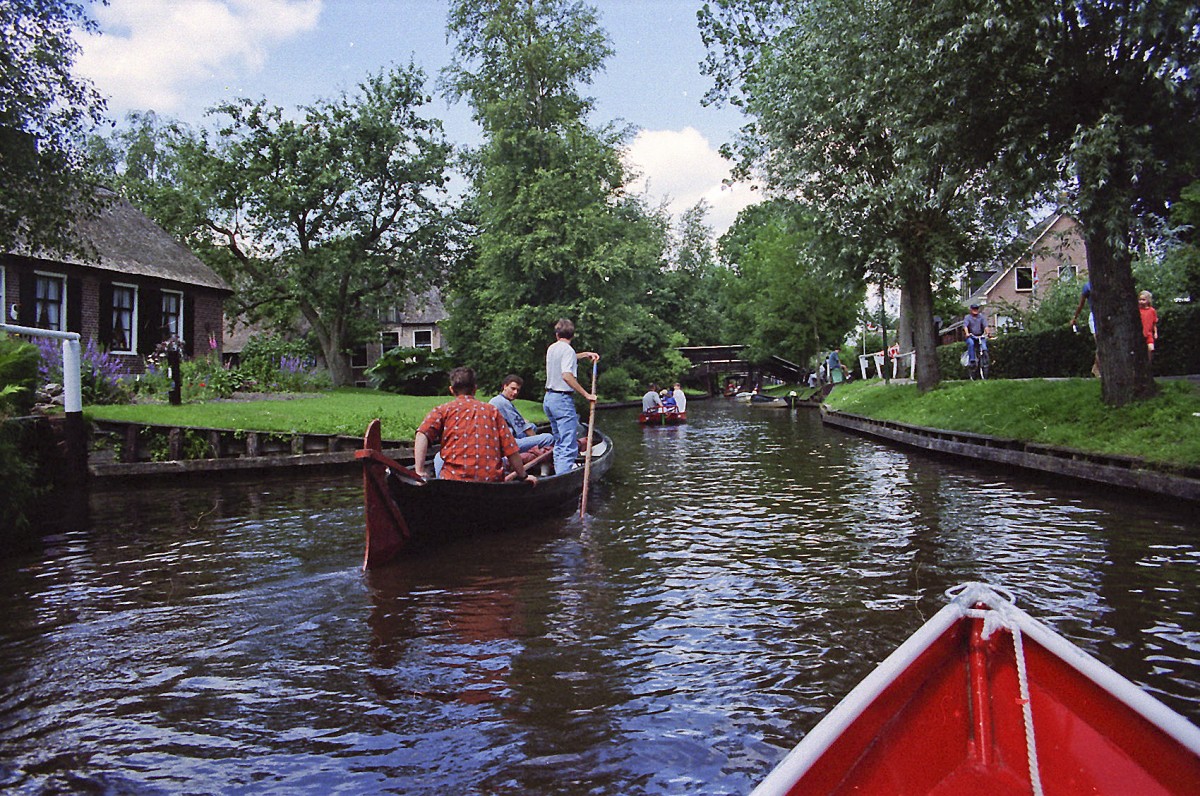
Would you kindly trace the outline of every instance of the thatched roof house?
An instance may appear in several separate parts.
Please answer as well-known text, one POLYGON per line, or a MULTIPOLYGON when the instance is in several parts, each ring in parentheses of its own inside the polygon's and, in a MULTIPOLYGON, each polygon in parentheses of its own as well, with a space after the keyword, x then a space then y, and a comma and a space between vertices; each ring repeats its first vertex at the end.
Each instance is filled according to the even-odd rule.
POLYGON ((170 336, 178 337, 188 354, 220 353, 222 338, 222 302, 233 291, 221 277, 124 198, 109 189, 97 189, 103 204, 96 213, 80 215, 72 230, 84 253, 21 251, 0 253, 0 285, 6 321, 26 326, 79 332, 85 341, 92 340, 125 359, 128 372, 142 371, 142 358, 170 336))

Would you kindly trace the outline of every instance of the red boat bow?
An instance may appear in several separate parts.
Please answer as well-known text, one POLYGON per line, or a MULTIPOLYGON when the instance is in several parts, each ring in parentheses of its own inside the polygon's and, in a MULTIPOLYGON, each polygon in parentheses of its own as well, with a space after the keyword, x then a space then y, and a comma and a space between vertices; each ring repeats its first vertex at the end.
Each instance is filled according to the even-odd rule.
POLYGON ((1169 794, 1200 793, 1200 729, 1012 604, 1011 598, 984 584, 970 583, 952 590, 952 602, 935 615, 838 704, 752 793, 756 796, 783 794, 1169 794))

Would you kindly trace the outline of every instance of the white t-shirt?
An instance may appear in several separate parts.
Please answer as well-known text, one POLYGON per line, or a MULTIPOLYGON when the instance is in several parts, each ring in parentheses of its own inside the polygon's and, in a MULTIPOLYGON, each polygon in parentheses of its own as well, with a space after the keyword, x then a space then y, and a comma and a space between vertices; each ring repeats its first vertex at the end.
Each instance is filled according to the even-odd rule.
POLYGON ((555 343, 548 347, 546 355, 546 389, 564 392, 573 392, 572 388, 563 378, 563 373, 570 373, 577 376, 578 358, 569 340, 558 339, 555 343))
POLYGON ((681 388, 673 390, 673 396, 679 411, 682 413, 686 411, 686 404, 687 400, 685 395, 681 388))

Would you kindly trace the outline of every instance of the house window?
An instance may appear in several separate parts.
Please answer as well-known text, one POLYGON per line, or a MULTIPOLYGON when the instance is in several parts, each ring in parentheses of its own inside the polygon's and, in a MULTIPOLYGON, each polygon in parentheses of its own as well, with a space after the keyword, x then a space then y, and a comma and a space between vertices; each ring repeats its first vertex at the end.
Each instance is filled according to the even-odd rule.
POLYGON ((36 274, 35 299, 35 326, 44 329, 60 331, 65 331, 66 304, 65 277, 60 275, 42 274, 36 274))
POLYGON ((162 291, 162 319, 161 328, 164 340, 169 339, 173 336, 181 341, 185 339, 184 331, 183 306, 183 293, 174 291, 162 291))
POLYGON ((431 351, 433 347, 432 338, 432 329, 413 330, 413 347, 418 348, 423 348, 431 351))
POLYGON ((1032 266, 1018 266, 1014 269, 1016 283, 1014 288, 1018 291, 1029 292, 1033 290, 1033 271, 1032 266))
POLYGON ((368 364, 368 355, 367 346, 363 344, 352 349, 351 354, 351 366, 354 368, 365 368, 368 364))
POLYGON ((1076 275, 1076 270, 1073 264, 1066 263, 1059 266, 1058 271, 1058 279, 1073 279, 1076 275))
POLYGON ((137 327, 136 309, 137 305, 137 290, 136 286, 114 284, 112 288, 112 328, 111 351, 118 353, 133 353, 136 349, 136 340, 135 336, 137 327))
POLYGON ((382 349, 384 353, 400 345, 400 333, 397 331, 385 331, 380 333, 380 338, 382 349))

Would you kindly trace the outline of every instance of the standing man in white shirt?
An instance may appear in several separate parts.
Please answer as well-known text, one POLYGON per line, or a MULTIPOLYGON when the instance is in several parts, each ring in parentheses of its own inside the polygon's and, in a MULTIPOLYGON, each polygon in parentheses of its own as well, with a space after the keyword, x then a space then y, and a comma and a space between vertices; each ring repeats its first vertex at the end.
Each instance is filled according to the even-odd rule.
POLYGON ((571 471, 579 452, 577 440, 579 421, 573 397, 576 392, 590 402, 595 402, 597 398, 583 387, 577 379, 578 359, 588 358, 595 362, 601 357, 595 352, 575 352, 571 344, 575 329, 571 319, 562 318, 555 325, 556 340, 546 351, 546 393, 543 404, 543 408, 548 418, 556 441, 554 451, 554 466, 556 475, 571 471))

